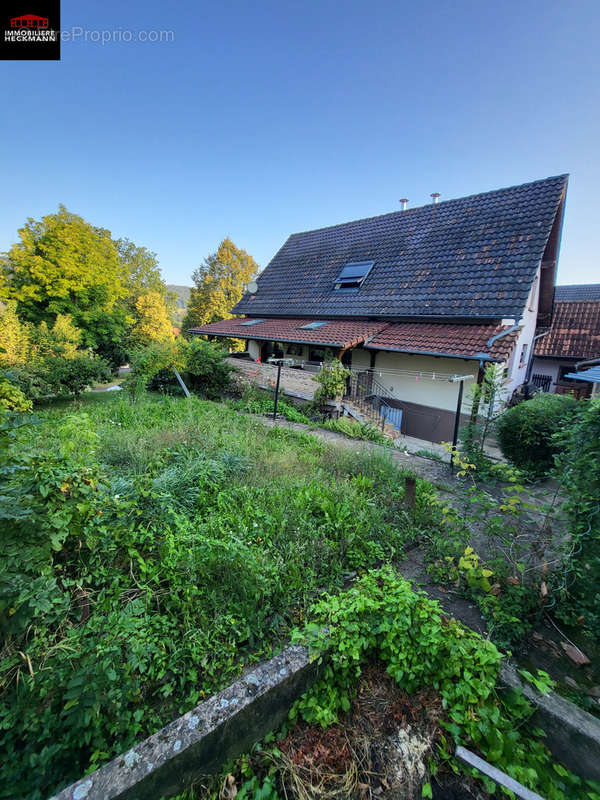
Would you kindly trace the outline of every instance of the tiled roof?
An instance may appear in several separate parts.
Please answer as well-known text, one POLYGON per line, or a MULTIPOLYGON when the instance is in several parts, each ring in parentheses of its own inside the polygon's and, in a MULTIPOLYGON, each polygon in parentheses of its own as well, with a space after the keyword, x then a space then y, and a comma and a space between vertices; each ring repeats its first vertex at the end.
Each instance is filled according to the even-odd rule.
POLYGON ((600 357, 600 300, 584 302, 580 301, 560 302, 555 302, 552 326, 549 334, 537 340, 535 351, 535 356, 558 357, 566 357, 584 359, 600 357))
POLYGON ((600 300, 600 284, 581 284, 577 285, 573 285, 555 286, 554 302, 573 301, 600 300))
POLYGON ((361 320, 353 321, 330 321, 318 329, 302 329, 312 319, 266 319, 251 325, 246 325, 252 318, 237 318, 218 322, 190 329, 193 333, 225 337, 312 344, 343 348, 355 346, 364 342, 367 348, 470 358, 482 354, 490 358, 502 361, 507 359, 511 352, 519 331, 505 335, 492 344, 491 350, 487 344, 490 339, 509 328, 494 325, 445 324, 427 323, 386 323, 361 320))
POLYGON ((361 320, 353 321, 328 321, 324 326, 314 329, 304 329, 300 327, 311 322, 311 318, 283 319, 268 319, 251 325, 243 324, 250 322, 250 318, 238 318, 218 322, 190 329, 194 333, 237 338, 313 344, 343 348, 357 345, 385 328, 385 323, 361 320))
POLYGON ((392 324, 365 344, 365 348, 389 350, 403 352, 442 355, 470 358, 483 354, 489 358, 501 361, 508 360, 520 331, 514 331, 505 335, 493 342, 490 349, 487 342, 493 337, 510 329, 502 326, 488 325, 418 323, 408 322, 392 324))
POLYGON ((522 185, 292 235, 258 278, 258 292, 254 295, 245 295, 232 311, 252 315, 403 318, 410 317, 439 317, 500 319, 521 317, 534 276, 543 254, 567 181, 567 176, 562 175, 522 185), (346 262, 374 261, 373 267, 358 290, 334 291, 334 282, 346 262))

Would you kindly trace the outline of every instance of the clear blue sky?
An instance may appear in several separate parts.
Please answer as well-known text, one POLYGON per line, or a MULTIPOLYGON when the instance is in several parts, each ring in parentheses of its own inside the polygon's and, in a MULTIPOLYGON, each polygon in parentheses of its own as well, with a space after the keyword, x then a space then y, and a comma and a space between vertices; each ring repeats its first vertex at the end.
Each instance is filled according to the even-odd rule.
POLYGON ((290 233, 399 209, 398 198, 408 197, 410 206, 425 204, 434 190, 447 199, 570 171, 571 176, 558 282, 600 282, 600 4, 595 0, 564 0, 380 2, 222 0, 218 3, 94 0, 86 3, 62 0, 63 29, 173 31, 173 43, 97 43, 80 40, 62 43, 62 62, 0 62, 2 177, 0 204, 0 250, 8 249, 26 218, 52 213, 61 202, 90 221, 157 252, 166 281, 189 284, 192 271, 226 234, 265 265, 290 233))

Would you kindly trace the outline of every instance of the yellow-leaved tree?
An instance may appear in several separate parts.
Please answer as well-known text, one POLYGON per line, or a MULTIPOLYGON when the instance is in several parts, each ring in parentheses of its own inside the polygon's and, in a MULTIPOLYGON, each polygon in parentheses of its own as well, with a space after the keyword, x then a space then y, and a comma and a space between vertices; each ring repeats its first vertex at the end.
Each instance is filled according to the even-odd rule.
POLYGON ((252 256, 237 247, 227 236, 221 243, 216 253, 210 254, 192 276, 195 285, 191 291, 187 313, 182 322, 182 331, 184 332, 193 327, 231 318, 231 310, 243 295, 246 284, 258 273, 258 265, 252 256))
POLYGON ((156 342, 172 341, 174 337, 171 323, 163 295, 156 291, 148 291, 138 297, 135 305, 137 320, 132 330, 131 335, 132 342, 137 346, 141 346, 156 342))

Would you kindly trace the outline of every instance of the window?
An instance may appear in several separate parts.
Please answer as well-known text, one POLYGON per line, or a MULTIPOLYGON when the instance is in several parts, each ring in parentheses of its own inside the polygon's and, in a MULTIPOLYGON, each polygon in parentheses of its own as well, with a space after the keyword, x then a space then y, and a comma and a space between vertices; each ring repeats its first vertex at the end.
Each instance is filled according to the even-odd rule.
POLYGON ((350 289, 358 289, 362 284, 369 273, 373 265, 374 261, 364 261, 362 262, 351 262, 346 264, 341 271, 334 283, 334 287, 336 291, 350 289))
POLYGON ((287 355, 300 356, 300 358, 303 354, 304 349, 302 345, 298 344, 289 344, 287 348, 287 355))
POLYGON ((299 330, 300 329, 312 330, 315 329, 322 327, 329 323, 326 322, 328 321, 316 321, 300 326, 299 330))
POLYGON ((522 366, 526 363, 527 357, 528 348, 528 344, 523 344, 521 352, 519 366, 522 366))
POLYGON ((266 321, 263 319, 252 319, 241 323, 241 326, 251 326, 266 321))

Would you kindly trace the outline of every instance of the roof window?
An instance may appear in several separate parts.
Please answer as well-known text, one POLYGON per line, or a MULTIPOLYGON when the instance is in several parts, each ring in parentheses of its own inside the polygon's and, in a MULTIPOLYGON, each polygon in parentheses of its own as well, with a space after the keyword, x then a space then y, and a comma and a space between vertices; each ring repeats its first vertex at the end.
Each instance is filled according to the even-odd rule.
POLYGON ((374 261, 363 261, 361 262, 351 262, 346 264, 341 271, 334 283, 334 287, 336 291, 348 289, 358 289, 362 284, 369 273, 373 265, 374 261))
POLYGON ((266 321, 263 319, 252 319, 241 323, 241 326, 251 326, 266 321))
POLYGON ((314 321, 307 324, 300 326, 299 330, 300 329, 312 330, 315 329, 325 326, 327 323, 327 321, 314 321))

